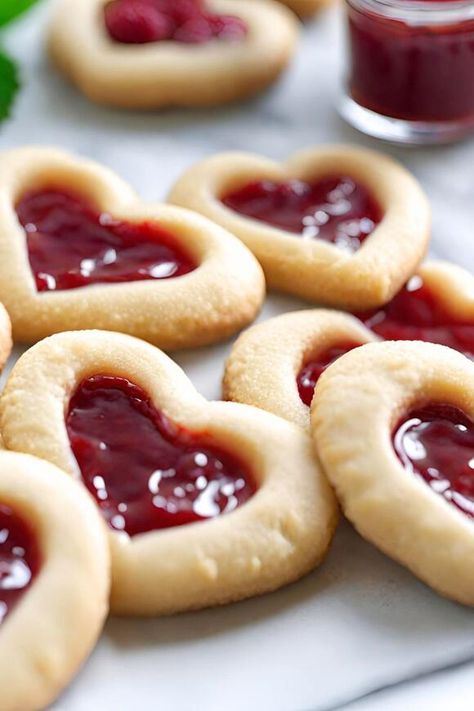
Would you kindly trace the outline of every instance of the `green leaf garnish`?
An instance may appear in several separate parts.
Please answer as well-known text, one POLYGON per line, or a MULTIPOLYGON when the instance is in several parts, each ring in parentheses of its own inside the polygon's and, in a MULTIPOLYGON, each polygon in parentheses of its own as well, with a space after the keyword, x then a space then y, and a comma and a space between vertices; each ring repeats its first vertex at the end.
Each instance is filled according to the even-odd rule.
POLYGON ((17 67, 13 60, 6 55, 0 52, 0 122, 8 117, 16 94, 19 88, 19 80, 17 67))
POLYGON ((6 24, 27 10, 38 1, 36 0, 0 0, 0 27, 6 24))

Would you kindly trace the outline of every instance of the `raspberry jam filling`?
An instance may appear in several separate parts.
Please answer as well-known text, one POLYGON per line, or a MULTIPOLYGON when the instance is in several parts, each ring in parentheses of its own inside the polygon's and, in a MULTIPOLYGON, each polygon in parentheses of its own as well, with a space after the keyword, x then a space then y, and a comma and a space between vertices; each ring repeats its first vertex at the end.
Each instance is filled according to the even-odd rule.
POLYGON ((297 385, 300 398, 305 405, 310 406, 312 401, 315 386, 319 378, 326 369, 340 357, 361 344, 350 343, 342 345, 334 346, 329 348, 319 355, 316 359, 312 359, 303 366, 297 376, 297 385))
POLYGON ((176 245, 174 236, 152 222, 133 224, 113 219, 109 214, 100 212, 81 196, 61 190, 50 189, 26 193, 16 205, 17 216, 25 231, 30 264, 38 292, 71 289, 98 284, 160 279, 180 276, 189 273, 198 266, 176 245))
POLYGON ((221 201, 229 208, 243 215, 295 234, 305 239, 320 239, 331 243, 351 253, 357 251, 363 242, 373 231, 383 217, 382 210, 365 187, 346 176, 324 177, 313 183, 296 180, 279 183, 270 180, 266 180, 250 183, 222 197, 221 201))
POLYGON ((80 384, 70 401, 66 424, 71 446, 79 466, 85 485, 95 498, 110 527, 118 531, 124 531, 131 536, 154 530, 183 525, 211 518, 230 512, 247 501, 257 491, 253 479, 238 460, 213 443, 210 436, 192 433, 174 424, 152 404, 150 397, 139 387, 123 378, 105 375, 96 375, 85 380, 80 384))
POLYGON ((393 443, 395 451, 406 470, 423 478, 433 490, 470 517, 474 517, 474 423, 464 412, 453 406, 436 404, 417 409, 410 413, 406 419, 399 423, 393 436, 393 443))
POLYGON ((356 314, 365 324, 371 330, 386 340, 418 340, 442 344, 457 350, 470 357, 474 357, 474 322, 469 323, 458 319, 447 313, 441 304, 419 276, 414 276, 396 296, 382 309, 356 314))
POLYGON ((118 43, 129 44, 139 44, 152 43, 166 40, 189 44, 202 44, 214 39, 230 41, 243 39, 247 33, 247 24, 239 17, 214 14, 207 10, 204 0, 114 0, 105 6, 104 16, 106 29, 111 39, 118 43))
POLYGON ((0 504, 0 625, 30 586, 40 567, 40 555, 35 535, 28 525, 8 506, 0 504))

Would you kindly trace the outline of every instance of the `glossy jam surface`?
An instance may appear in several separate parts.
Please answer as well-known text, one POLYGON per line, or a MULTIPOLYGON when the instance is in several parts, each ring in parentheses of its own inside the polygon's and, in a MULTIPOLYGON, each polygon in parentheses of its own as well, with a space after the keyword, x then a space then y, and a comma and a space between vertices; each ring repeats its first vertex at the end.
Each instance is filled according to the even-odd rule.
POLYGON ((405 286, 386 306, 381 309, 363 313, 356 314, 371 330, 386 340, 419 340, 436 343, 448 346, 462 352, 470 357, 474 357, 474 323, 459 321, 445 311, 439 301, 423 282, 420 276, 414 276, 405 286))
POLYGON ((197 265, 176 245, 173 235, 156 225, 149 222, 133 224, 115 220, 107 213, 101 213, 79 195, 51 189, 27 193, 21 198, 16 206, 18 218, 25 231, 30 264, 39 292, 87 287, 88 285, 169 278, 181 276, 195 269, 197 265))
POLYGON ((432 405, 411 412, 397 427, 393 436, 393 443, 396 453, 407 470, 422 477, 432 489, 469 516, 474 517, 474 422, 456 407, 445 405, 432 405))
POLYGON ((350 343, 334 346, 321 353, 316 359, 312 359, 304 364, 297 376, 297 386, 300 397, 303 403, 309 407, 312 401, 315 386, 319 378, 326 369, 340 357, 351 350, 359 346, 361 344, 350 343))
POLYGON ((8 506, 0 504, 0 625, 19 601, 22 596, 30 586, 40 567, 40 556, 37 542, 34 533, 26 523, 8 506))
POLYGON ((85 484, 94 497, 111 528, 125 532, 132 536, 144 532, 192 523, 230 512, 247 501, 257 491, 253 479, 236 458, 214 444, 209 436, 193 434, 174 424, 161 412, 156 409, 147 394, 140 388, 125 379, 106 375, 97 375, 83 381, 71 399, 66 419, 68 435, 85 484))
POLYGON ((247 33, 246 23, 238 17, 214 14, 207 10, 204 0, 112 0, 105 8, 105 25, 110 38, 116 42, 128 44, 146 44, 165 40, 190 44, 200 44, 216 39, 230 41, 243 39, 247 33))
POLYGON ((354 100, 360 105, 385 116, 414 121, 434 122, 459 121, 474 122, 474 19, 430 25, 428 10, 426 24, 412 24, 405 20, 391 19, 362 8, 357 0, 347 0, 349 24, 350 56, 349 89, 354 100))
POLYGON ((322 239, 350 252, 355 252, 383 218, 381 209, 365 187, 346 176, 324 177, 316 183, 309 183, 297 180, 279 183, 268 180, 250 183, 233 192, 223 196, 221 200, 227 207, 243 215, 295 234, 304 239, 322 239))

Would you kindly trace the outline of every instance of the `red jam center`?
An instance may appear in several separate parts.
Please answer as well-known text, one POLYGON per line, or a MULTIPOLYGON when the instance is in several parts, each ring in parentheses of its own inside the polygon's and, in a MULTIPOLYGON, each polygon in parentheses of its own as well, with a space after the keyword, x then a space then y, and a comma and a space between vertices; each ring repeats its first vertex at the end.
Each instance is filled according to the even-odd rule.
POLYGON ((378 113, 396 118, 418 121, 472 121, 474 117, 474 19, 430 25, 429 11, 425 10, 426 24, 406 22, 385 17, 369 11, 356 9, 356 3, 348 0, 351 59, 349 82, 350 92, 357 103, 378 113))
POLYGON ((246 22, 237 17, 213 14, 206 9, 204 0, 114 0, 105 6, 105 25, 111 39, 119 43, 132 44, 142 44, 166 40, 184 43, 202 44, 213 39, 228 40, 242 40, 247 34, 246 22))
POLYGON ((380 208, 367 189, 350 178, 345 177, 326 177, 313 184, 297 180, 279 183, 268 180, 250 183, 235 191, 222 197, 223 204, 241 214, 298 235, 304 239, 322 239, 350 252, 355 252, 372 232, 383 216, 380 208))
POLYGON ((40 555, 33 531, 26 524, 10 507, 0 504, 0 625, 15 606, 31 584, 40 567, 40 555))
POLYGON ((315 386, 319 378, 325 370, 341 356, 360 345, 351 343, 343 345, 331 347, 319 355, 317 359, 312 359, 305 364, 297 375, 297 384, 299 395, 303 403, 309 407, 312 401, 315 386))
POLYGON ((38 291, 62 290, 83 287, 93 284, 135 281, 176 277, 186 274, 197 267, 192 261, 175 243, 174 236, 152 222, 133 224, 115 220, 108 213, 101 213, 80 196, 67 192, 52 189, 27 193, 21 198, 16 207, 18 218, 26 233, 30 265, 35 278, 38 291))
POLYGON ((474 423, 458 408, 446 405, 432 405, 414 411, 398 425, 393 437, 393 442, 396 453, 407 470, 422 477, 435 492, 443 496, 468 516, 474 517, 474 423))
POLYGON ((378 310, 356 314, 366 326, 386 340, 418 340, 442 344, 462 352, 469 357, 474 357, 474 322, 464 322, 447 313, 419 276, 414 276, 405 286, 386 306, 378 310))
POLYGON ((66 420, 68 435, 85 484, 94 497, 111 528, 126 532, 132 536, 144 532, 192 523, 230 512, 247 501, 257 490, 251 477, 238 460, 213 444, 209 436, 191 433, 176 425, 154 407, 149 397, 141 388, 122 378, 104 375, 98 375, 84 380, 71 399, 66 420))

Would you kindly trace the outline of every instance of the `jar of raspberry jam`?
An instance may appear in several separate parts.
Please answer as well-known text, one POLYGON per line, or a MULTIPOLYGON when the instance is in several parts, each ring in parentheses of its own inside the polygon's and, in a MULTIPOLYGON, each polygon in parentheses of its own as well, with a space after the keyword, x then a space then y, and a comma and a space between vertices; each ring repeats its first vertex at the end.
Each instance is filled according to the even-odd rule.
POLYGON ((345 0, 347 11, 349 35, 349 71, 346 94, 342 98, 340 109, 342 116, 356 128, 372 136, 398 142, 417 144, 439 143, 458 139, 474 132, 474 0, 345 0))

